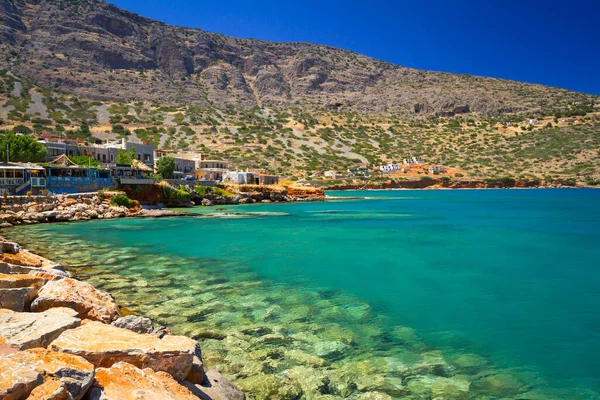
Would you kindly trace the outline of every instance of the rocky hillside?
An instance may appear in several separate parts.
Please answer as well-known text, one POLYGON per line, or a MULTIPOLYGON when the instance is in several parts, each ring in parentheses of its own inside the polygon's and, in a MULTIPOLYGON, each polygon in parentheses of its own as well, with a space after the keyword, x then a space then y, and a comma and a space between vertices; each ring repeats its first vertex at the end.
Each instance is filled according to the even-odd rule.
POLYGON ((256 106, 287 107, 408 116, 452 116, 456 114, 471 114, 483 116, 566 108, 574 104, 586 104, 594 100, 592 96, 541 86, 503 80, 417 70, 401 67, 343 50, 325 46, 302 43, 275 43, 249 39, 240 39, 193 29, 172 26, 142 17, 99 0, 3 0, 0 6, 0 66, 5 69, 44 88, 50 88, 91 99, 118 101, 146 100, 171 105, 191 104, 198 107, 230 105, 245 108, 256 106))

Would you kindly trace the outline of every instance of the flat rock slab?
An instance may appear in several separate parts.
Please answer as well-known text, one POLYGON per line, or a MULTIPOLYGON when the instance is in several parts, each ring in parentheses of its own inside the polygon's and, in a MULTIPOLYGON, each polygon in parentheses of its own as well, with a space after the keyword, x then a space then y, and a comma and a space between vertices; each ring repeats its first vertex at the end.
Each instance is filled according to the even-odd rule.
POLYGON ((121 362, 129 363, 141 368, 150 368, 155 371, 163 371, 172 375, 176 380, 180 381, 186 378, 192 368, 193 358, 197 351, 197 342, 187 337, 167 335, 160 339, 152 335, 135 333, 129 330, 93 321, 89 321, 77 328, 63 332, 49 347, 54 350, 82 356, 97 367, 109 368, 114 364, 121 362))
POLYGON ((202 384, 195 384, 185 381, 183 383, 195 396, 203 400, 245 400, 245 394, 216 370, 208 370, 205 374, 205 378, 202 384))
POLYGON ((0 288, 18 288, 35 287, 39 288, 47 282, 47 279, 42 277, 25 274, 4 274, 0 273, 0 288))
POLYGON ((0 398, 5 399, 35 398, 44 399, 71 399, 78 400, 82 398, 92 384, 94 376, 94 366, 81 357, 56 352, 45 349, 32 349, 27 351, 17 352, 0 358, 0 371, 4 371, 0 376, 0 398))
POLYGON ((11 312, 7 310, 3 310, 0 314, 0 337, 3 342, 21 350, 39 347, 46 347, 63 332, 69 329, 79 326, 81 320, 75 316, 73 311, 69 309, 58 308, 39 313, 31 313, 11 312))
POLYGON ((77 311, 82 319, 89 319, 109 323, 121 316, 117 304, 114 299, 110 294, 101 291, 86 283, 70 278, 65 278, 49 282, 40 289, 38 296, 31 305, 31 310, 37 312, 46 310, 56 307, 66 307, 71 308, 77 311))
POLYGON ((115 364, 110 368, 97 368, 93 386, 89 396, 89 400, 197 400, 198 398, 187 389, 176 381, 169 375, 163 372, 155 372, 150 369, 140 369, 130 364, 121 362, 115 364))

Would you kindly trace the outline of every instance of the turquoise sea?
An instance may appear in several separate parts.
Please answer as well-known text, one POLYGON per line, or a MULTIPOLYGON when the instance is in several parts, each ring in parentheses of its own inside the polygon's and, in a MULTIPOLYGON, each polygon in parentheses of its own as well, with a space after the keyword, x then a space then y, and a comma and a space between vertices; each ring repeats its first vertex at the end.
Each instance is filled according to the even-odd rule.
POLYGON ((534 190, 379 191, 326 193, 341 199, 317 203, 265 204, 192 209, 200 216, 159 219, 130 219, 19 227, 6 232, 8 236, 67 265, 77 276, 111 292, 125 307, 173 327, 175 332, 194 336, 201 342, 208 367, 217 367, 255 398, 468 399, 600 399, 600 189, 544 189, 534 190))

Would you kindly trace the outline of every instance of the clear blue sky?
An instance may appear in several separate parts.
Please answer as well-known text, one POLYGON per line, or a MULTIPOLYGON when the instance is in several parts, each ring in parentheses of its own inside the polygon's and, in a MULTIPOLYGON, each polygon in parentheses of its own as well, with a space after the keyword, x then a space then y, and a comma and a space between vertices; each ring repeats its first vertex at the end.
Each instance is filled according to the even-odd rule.
POLYGON ((600 95, 600 3, 592 0, 555 1, 505 0, 404 1, 382 0, 307 0, 303 1, 267 0, 110 0, 113 4, 147 17, 178 25, 239 37, 253 38, 271 41, 298 41, 330 45, 350 50, 407 67, 504 78, 565 88, 600 95))

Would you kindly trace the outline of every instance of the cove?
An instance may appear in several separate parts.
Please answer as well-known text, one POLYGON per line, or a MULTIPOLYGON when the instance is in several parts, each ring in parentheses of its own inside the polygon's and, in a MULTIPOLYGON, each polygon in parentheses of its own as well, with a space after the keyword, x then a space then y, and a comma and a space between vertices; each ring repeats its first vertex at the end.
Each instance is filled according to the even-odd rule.
POLYGON ((350 198, 319 203, 267 204, 226 207, 226 211, 202 208, 193 209, 199 213, 237 213, 214 218, 131 219, 19 227, 6 232, 8 236, 67 265, 75 274, 114 294, 120 303, 186 334, 198 336, 207 359, 260 399, 257 377, 273 376, 299 382, 303 392, 354 398, 367 391, 386 393, 395 399, 410 395, 425 398, 443 384, 467 398, 483 395, 506 398, 598 398, 600 367, 599 268, 600 250, 600 191, 589 189, 394 191, 332 192, 327 195, 350 198), (309 385, 310 378, 328 376, 328 387, 309 385))

